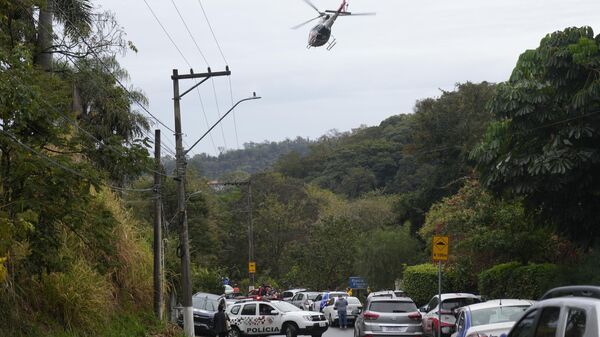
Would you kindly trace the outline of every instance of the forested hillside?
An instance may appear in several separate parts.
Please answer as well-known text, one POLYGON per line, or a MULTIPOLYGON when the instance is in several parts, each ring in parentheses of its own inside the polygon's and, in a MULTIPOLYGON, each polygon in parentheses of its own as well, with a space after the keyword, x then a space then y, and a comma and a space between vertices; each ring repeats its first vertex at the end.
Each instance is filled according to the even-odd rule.
MULTIPOLYGON (((204 153, 195 155, 188 160, 188 166, 208 178, 225 180, 244 179, 248 177, 248 175, 258 173, 270 169, 275 162, 282 156, 292 152, 304 155, 308 152, 308 148, 312 141, 300 137, 293 140, 288 139, 279 142, 247 143, 244 144, 244 149, 225 151, 216 157, 208 155, 204 153)), ((175 166, 174 158, 166 158, 163 161, 167 172, 171 172, 175 166)))

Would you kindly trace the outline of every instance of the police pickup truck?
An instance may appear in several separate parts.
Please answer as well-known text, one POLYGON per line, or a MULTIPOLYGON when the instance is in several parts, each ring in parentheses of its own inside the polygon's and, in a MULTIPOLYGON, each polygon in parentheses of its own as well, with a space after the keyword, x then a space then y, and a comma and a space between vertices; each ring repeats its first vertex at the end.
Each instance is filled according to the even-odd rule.
POLYGON ((318 312, 304 311, 289 303, 281 301, 255 300, 241 300, 229 306, 227 313, 232 330, 230 336, 237 337, 248 335, 254 336, 259 335, 286 335, 286 337, 295 337, 298 335, 309 335, 313 337, 320 337, 328 328, 328 323, 324 315, 318 312))

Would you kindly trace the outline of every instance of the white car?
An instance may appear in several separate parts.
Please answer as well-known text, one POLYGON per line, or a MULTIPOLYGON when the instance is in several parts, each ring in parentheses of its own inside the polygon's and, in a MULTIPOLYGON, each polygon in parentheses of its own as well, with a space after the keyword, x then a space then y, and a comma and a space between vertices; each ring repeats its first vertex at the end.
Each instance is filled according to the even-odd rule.
MULTIPOLYGON (((354 322, 357 316, 362 308, 362 303, 357 299, 359 298, 347 296, 346 299, 348 303, 347 310, 347 322, 354 322)), ((336 303, 339 297, 334 297, 332 302, 325 306, 323 310, 323 313, 331 326, 338 324, 339 326, 339 321, 338 312, 336 309, 335 301, 336 303)))
POLYGON ((341 295, 345 297, 349 297, 347 293, 342 291, 333 291, 331 292, 324 292, 318 295, 314 300, 310 309, 310 310, 314 311, 318 311, 322 312, 324 308, 327 304, 329 301, 329 299, 337 297, 341 295))
POLYGON ((374 297, 396 298, 400 298, 407 297, 404 291, 400 290, 384 290, 382 291, 378 291, 372 292, 368 294, 367 299, 374 297))
POLYGON ((320 337, 328 329, 329 325, 324 315, 318 312, 304 311, 289 303, 281 301, 251 300, 242 300, 230 306, 227 312, 232 330, 231 337, 239 337, 243 335, 280 335, 284 334, 288 337, 295 337, 298 335, 309 335, 313 337, 320 337))
POLYGON ((459 308, 456 326, 457 331, 451 337, 483 336, 499 336, 507 334, 515 323, 535 301, 527 300, 505 299, 498 299, 459 308))
POLYGON ((281 298, 283 301, 290 302, 295 295, 300 292, 306 291, 308 289, 302 288, 299 288, 295 289, 290 289, 282 292, 281 294, 281 298))

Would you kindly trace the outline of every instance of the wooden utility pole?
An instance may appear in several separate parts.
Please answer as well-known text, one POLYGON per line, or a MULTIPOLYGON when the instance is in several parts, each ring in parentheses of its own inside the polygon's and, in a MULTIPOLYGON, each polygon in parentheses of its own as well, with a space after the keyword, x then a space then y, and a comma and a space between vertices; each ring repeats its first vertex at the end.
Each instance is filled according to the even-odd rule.
POLYGON ((177 196, 178 204, 177 213, 179 217, 180 231, 180 244, 182 288, 181 294, 183 310, 184 334, 188 337, 194 337, 194 328, 192 298, 190 250, 189 245, 188 225, 187 221, 185 181, 186 173, 186 152, 183 147, 180 102, 182 97, 203 83, 210 78, 216 76, 229 76, 231 73, 227 67, 226 71, 220 72, 211 72, 209 68, 207 73, 194 74, 191 70, 189 74, 179 75, 178 70, 174 68, 171 78, 173 82, 173 91, 176 145, 176 166, 177 196), (201 78, 203 79, 181 94, 179 91, 179 79, 195 79, 201 78))
POLYGON ((162 262, 162 238, 161 223, 162 217, 161 206, 161 161, 161 138, 160 129, 155 129, 155 156, 154 189, 154 240, 153 244, 154 256, 154 310, 159 320, 163 320, 163 312, 162 279, 162 270, 161 266, 162 262))

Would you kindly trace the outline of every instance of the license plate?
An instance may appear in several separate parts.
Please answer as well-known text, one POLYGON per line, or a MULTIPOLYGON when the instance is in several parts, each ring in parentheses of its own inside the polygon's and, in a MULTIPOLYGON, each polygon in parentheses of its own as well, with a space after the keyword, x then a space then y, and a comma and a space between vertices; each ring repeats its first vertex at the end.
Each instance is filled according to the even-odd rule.
POLYGON ((327 326, 327 322, 319 322, 319 326, 322 327, 323 327, 327 326))
POLYGON ((382 327, 383 332, 406 332, 407 328, 408 327, 382 327))

